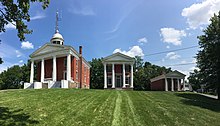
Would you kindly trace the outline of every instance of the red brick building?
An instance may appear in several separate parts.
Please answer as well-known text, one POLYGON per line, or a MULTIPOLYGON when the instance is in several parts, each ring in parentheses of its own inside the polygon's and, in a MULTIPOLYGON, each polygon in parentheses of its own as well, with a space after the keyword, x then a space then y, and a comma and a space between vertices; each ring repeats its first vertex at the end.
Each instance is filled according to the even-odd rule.
POLYGON ((31 64, 31 68, 30 83, 25 83, 24 88, 33 88, 37 89, 42 88, 89 88, 90 86, 90 64, 83 58, 82 53, 82 46, 79 47, 79 52, 76 51, 73 47, 66 45, 64 45, 64 40, 62 36, 59 32, 57 26, 56 29, 55 33, 50 41, 50 43, 47 43, 40 48, 38 49, 30 55, 31 64), (34 67, 36 67, 36 78, 34 81, 34 67))
POLYGON ((150 79, 151 83, 151 90, 158 91, 185 91, 185 76, 187 76, 182 73, 178 71, 172 71, 174 72, 170 72, 166 74, 163 74, 154 78, 150 79))

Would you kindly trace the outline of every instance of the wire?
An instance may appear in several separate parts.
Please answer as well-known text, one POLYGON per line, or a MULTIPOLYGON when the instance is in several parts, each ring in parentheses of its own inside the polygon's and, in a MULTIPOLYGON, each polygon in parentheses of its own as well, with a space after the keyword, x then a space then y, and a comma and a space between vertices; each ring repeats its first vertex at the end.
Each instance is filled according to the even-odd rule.
POLYGON ((196 46, 192 46, 183 48, 177 49, 166 51, 154 53, 148 54, 144 56, 147 56, 157 55, 161 54, 175 51, 187 50, 188 49, 199 47, 197 44, 196 46))
POLYGON ((166 66, 170 66, 168 67, 173 66, 181 66, 186 65, 197 64, 195 63, 191 63, 193 62, 189 63, 177 64, 165 65, 166 66))

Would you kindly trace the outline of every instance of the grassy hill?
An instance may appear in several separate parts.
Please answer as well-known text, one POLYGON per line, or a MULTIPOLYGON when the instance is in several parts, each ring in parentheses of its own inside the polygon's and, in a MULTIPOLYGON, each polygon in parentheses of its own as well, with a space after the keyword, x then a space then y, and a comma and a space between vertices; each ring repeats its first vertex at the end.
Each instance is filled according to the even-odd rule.
POLYGON ((102 126, 115 125, 158 125, 165 125, 169 126, 178 125, 196 125, 200 126, 205 125, 220 125, 220 102, 197 94, 189 93, 156 92, 132 91, 101 90, 90 90, 68 89, 45 89, 43 90, 26 90, 4 91, 0 91, 0 125, 52 125, 50 126, 61 125, 98 125, 102 126))

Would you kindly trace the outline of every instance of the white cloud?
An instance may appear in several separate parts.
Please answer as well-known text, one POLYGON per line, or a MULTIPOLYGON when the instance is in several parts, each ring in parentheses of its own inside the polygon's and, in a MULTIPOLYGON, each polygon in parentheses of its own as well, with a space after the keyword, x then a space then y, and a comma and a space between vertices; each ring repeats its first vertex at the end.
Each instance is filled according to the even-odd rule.
POLYGON ((171 46, 166 46, 167 49, 171 48, 169 47, 171 46))
POLYGON ((175 45, 181 45, 181 42, 182 44, 181 38, 186 36, 186 34, 184 30, 177 30, 173 28, 161 28, 160 31, 160 35, 162 36, 162 40, 163 42, 175 45))
POLYGON ((144 56, 143 51, 139 46, 132 46, 134 47, 130 47, 128 51, 123 50, 125 51, 121 50, 121 48, 116 49, 112 52, 115 53, 119 52, 132 57, 139 56, 143 57, 144 56))
POLYGON ((184 59, 183 61, 182 59, 181 64, 183 64, 187 63, 184 59))
POLYGON ((17 26, 13 25, 14 24, 16 24, 14 21, 13 24, 11 23, 8 23, 5 27, 5 29, 16 29, 16 27, 17 26))
POLYGON ((166 58, 169 59, 174 60, 180 58, 181 56, 176 54, 175 52, 169 52, 168 54, 167 52, 166 58))
POLYGON ((24 49, 33 49, 34 47, 34 45, 28 41, 24 42, 21 43, 21 48, 24 49))
POLYGON ((72 14, 87 16, 92 16, 96 15, 96 14, 92 8, 90 7, 79 7, 81 8, 77 7, 79 8, 71 7, 73 8, 69 9, 69 12, 74 13, 72 14))
POLYGON ((145 37, 138 39, 138 43, 141 45, 143 45, 143 44, 148 42, 147 38, 145 37))
POLYGON ((192 63, 196 63, 197 61, 197 59, 195 58, 193 58, 192 63))
POLYGON ((18 50, 15 50, 16 56, 17 57, 21 57, 22 53, 18 50))
POLYGON ((43 13, 37 12, 35 16, 31 17, 30 20, 35 20, 45 18, 47 16, 43 13))
POLYGON ((215 12, 216 14, 219 10, 220 6, 220 0, 206 0, 202 1, 203 2, 193 4, 189 7, 183 9, 182 12, 182 16, 186 17, 187 18, 187 22, 190 28, 195 29, 202 25, 206 25, 209 24, 210 20, 209 22, 210 17, 212 17, 215 12))
POLYGON ((142 3, 144 1, 139 0, 141 1, 134 0, 130 0, 132 1, 128 1, 126 4, 125 3, 123 7, 122 5, 119 11, 120 12, 122 12, 121 16, 122 15, 118 20, 117 22, 112 29, 106 32, 107 33, 113 33, 117 32, 120 28, 120 27, 125 20, 126 22, 126 18, 128 18, 130 14, 134 10, 138 7, 138 5, 142 3))
POLYGON ((23 63, 23 60, 20 60, 19 63, 23 63))
POLYGON ((192 72, 196 69, 196 70, 200 70, 198 67, 194 66, 190 68, 189 71, 192 72))
POLYGON ((7 44, 3 41, 2 42, 0 46, 0 57, 5 58, 10 58, 14 59, 15 57, 19 57, 23 55, 21 52, 20 52, 15 48, 7 44))

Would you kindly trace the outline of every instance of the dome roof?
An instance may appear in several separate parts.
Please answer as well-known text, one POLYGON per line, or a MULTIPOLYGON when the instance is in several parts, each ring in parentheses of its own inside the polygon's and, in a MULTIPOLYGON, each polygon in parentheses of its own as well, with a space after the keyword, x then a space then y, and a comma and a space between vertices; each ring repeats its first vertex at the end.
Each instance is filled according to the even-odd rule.
POLYGON ((62 39, 63 41, 63 36, 58 32, 57 32, 53 35, 52 39, 62 39))

